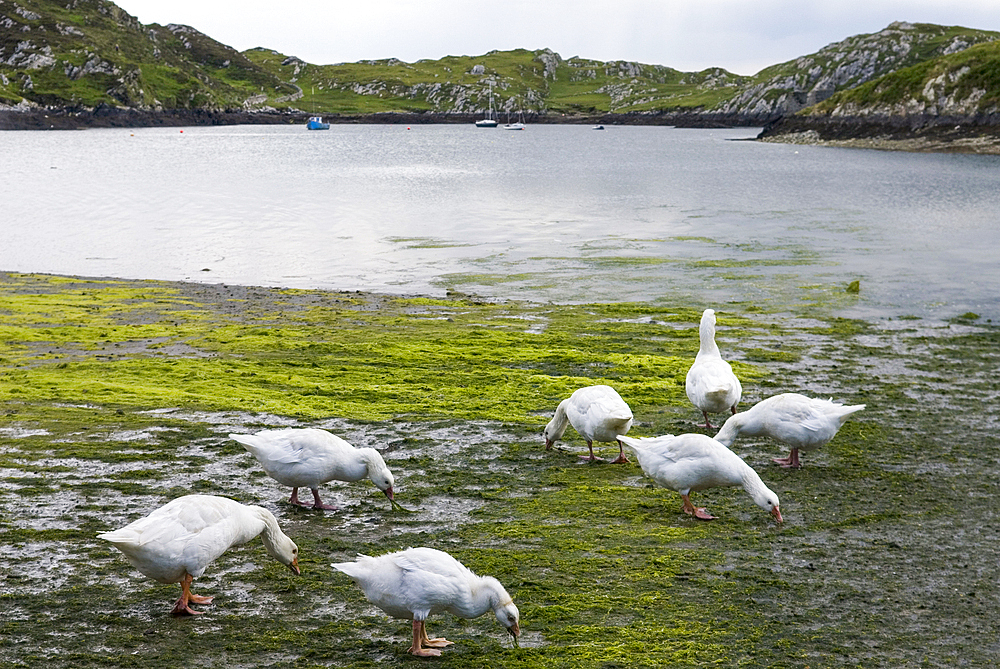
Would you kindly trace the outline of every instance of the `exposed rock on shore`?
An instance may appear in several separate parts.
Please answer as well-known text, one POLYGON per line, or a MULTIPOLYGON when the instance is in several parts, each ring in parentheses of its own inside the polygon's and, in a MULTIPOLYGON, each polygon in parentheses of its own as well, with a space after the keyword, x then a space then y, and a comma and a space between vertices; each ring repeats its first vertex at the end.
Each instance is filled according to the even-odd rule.
POLYGON ((932 116, 928 115, 894 116, 859 116, 855 117, 808 115, 796 115, 782 118, 764 127, 757 139, 764 141, 784 143, 923 152, 946 152, 992 154, 1000 154, 1000 114, 965 116, 932 116))

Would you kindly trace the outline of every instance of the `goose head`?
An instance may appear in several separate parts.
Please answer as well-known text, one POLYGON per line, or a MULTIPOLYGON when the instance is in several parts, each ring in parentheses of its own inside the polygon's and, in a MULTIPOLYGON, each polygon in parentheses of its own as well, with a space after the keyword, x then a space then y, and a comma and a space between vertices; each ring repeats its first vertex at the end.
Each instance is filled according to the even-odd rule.
POLYGON ((773 516, 778 523, 782 523, 783 521, 779 508, 779 501, 777 495, 765 487, 763 489, 754 492, 753 497, 755 503, 773 516))
POLYGON ((298 556, 299 550, 296 544, 292 540, 282 533, 277 534, 268 540, 268 536, 264 534, 264 543, 266 551, 269 555, 283 564, 289 567, 296 575, 300 575, 300 569, 298 565, 298 556))
POLYGON ((512 600, 508 599, 494 607, 494 612, 498 621, 513 637, 517 638, 520 632, 519 625, 519 612, 512 600))
POLYGON ((549 448, 563 435, 559 434, 557 436, 555 428, 553 430, 552 422, 544 428, 543 433, 546 448, 549 448))
POLYGON ((394 482, 394 477, 388 468, 383 468, 381 471, 371 474, 370 477, 373 482, 379 489, 383 491, 389 500, 394 500, 394 492, 393 488, 394 482))
POLYGON ((394 500, 394 478, 381 455, 377 450, 370 448, 365 449, 360 449, 366 462, 368 475, 371 481, 382 491, 383 491, 389 500, 394 500))

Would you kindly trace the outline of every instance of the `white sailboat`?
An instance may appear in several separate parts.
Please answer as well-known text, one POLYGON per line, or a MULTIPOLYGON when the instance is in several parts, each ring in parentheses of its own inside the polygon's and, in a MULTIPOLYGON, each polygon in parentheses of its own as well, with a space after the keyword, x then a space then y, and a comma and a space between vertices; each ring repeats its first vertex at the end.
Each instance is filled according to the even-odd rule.
POLYGON ((508 130, 524 130, 525 126, 523 116, 523 112, 518 111, 518 120, 513 123, 510 122, 510 113, 508 113, 507 123, 502 126, 503 129, 508 130))
POLYGON ((485 118, 476 121, 475 124, 477 128, 497 128, 498 122, 494 116, 492 94, 492 84, 490 84, 489 95, 489 107, 485 118))

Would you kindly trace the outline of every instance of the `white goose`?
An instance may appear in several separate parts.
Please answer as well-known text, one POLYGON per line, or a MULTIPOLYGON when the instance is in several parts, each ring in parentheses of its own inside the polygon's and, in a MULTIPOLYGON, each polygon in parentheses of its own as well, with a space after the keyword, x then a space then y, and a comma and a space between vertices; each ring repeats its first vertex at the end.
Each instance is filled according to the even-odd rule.
POLYGON ((573 394, 558 405, 554 416, 544 430, 546 449, 551 449, 554 443, 562 437, 568 425, 572 425, 581 436, 586 440, 590 453, 588 461, 600 460, 593 455, 593 442, 617 442, 620 450, 619 457, 612 463, 628 463, 618 436, 626 434, 633 424, 633 415, 628 405, 612 387, 605 385, 596 385, 578 389, 573 394))
POLYGON ((686 393, 690 401, 702 412, 705 419, 705 427, 712 428, 708 417, 708 413, 718 413, 729 410, 734 414, 741 398, 742 388, 739 380, 733 372, 730 364, 722 359, 719 349, 715 341, 716 319, 714 310, 706 309, 703 313, 700 324, 700 348, 695 360, 686 376, 686 393))
POLYGON ((134 567, 147 576, 161 583, 180 583, 183 592, 172 610, 172 615, 195 615, 203 612, 191 609, 189 603, 210 604, 214 598, 195 595, 189 590, 193 579, 201 576, 210 564, 232 546, 243 544, 261 534, 267 553, 299 575, 297 545, 281 531, 273 514, 264 508, 244 505, 224 497, 201 495, 188 495, 176 499, 118 530, 98 534, 99 538, 109 541, 122 552, 134 567))
POLYGON ((335 563, 333 567, 351 577, 364 592, 367 599, 392 617, 412 620, 412 644, 408 652, 420 656, 436 656, 442 654, 439 649, 454 643, 442 638, 428 639, 425 622, 429 615, 447 611, 459 617, 469 619, 478 617, 491 610, 510 634, 516 638, 519 634, 519 611, 505 589, 495 578, 478 576, 446 552, 420 546, 376 557, 360 555, 355 562, 335 563))
POLYGON ((298 497, 298 487, 310 487, 314 497, 313 509, 337 510, 337 507, 322 503, 318 491, 319 485, 332 480, 352 482, 368 477, 392 502, 394 478, 379 452, 372 448, 356 448, 344 440, 324 430, 312 428, 289 428, 263 431, 253 435, 243 434, 229 434, 230 438, 239 442, 258 460, 267 474, 284 485, 292 487, 291 504, 306 506, 298 497))
POLYGON ((724 486, 742 486, 758 506, 768 512, 780 523, 782 519, 777 495, 765 486, 758 474, 737 455, 716 440, 705 435, 692 433, 639 439, 620 436, 621 440, 635 452, 638 461, 645 474, 649 476, 659 485, 680 493, 684 512, 703 520, 715 519, 703 508, 695 508, 689 498, 689 492, 724 486))
POLYGON ((784 467, 800 468, 798 450, 809 451, 817 449, 829 442, 853 413, 864 409, 866 405, 854 405, 848 406, 828 400, 811 398, 795 393, 783 393, 763 400, 748 410, 734 415, 727 420, 715 437, 722 444, 730 447, 738 435, 770 437, 791 447, 790 454, 787 458, 776 458, 772 460, 784 467))

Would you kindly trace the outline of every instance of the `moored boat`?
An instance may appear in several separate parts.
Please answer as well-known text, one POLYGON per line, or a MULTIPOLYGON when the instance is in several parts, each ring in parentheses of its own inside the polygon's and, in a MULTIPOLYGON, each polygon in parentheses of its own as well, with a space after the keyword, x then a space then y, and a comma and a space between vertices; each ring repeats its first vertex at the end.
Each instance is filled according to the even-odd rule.
POLYGON ((329 123, 323 121, 322 117, 318 116, 313 116, 308 119, 307 125, 307 129, 312 130, 322 130, 329 129, 330 125, 329 123))
POLYGON ((492 84, 490 84, 489 95, 489 106, 485 118, 477 120, 474 125, 478 128, 494 128, 498 126, 498 121, 494 116, 492 94, 492 84))

